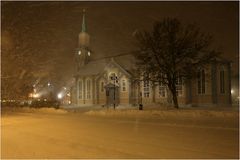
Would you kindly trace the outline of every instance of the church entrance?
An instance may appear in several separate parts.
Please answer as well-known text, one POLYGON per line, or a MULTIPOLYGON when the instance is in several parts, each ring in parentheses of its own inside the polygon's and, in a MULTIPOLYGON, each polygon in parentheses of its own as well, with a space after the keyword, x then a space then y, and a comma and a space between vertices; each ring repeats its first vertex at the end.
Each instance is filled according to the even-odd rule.
POLYGON ((119 103, 119 87, 115 85, 115 87, 113 84, 109 84, 105 86, 106 92, 107 107, 108 106, 114 106, 114 102, 116 107, 119 103))

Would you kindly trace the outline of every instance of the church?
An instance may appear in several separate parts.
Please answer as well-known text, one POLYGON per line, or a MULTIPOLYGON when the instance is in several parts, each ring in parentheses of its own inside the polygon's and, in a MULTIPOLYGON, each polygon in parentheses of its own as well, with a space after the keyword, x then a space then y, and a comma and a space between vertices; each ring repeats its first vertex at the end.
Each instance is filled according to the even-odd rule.
MULTIPOLYGON (((119 56, 112 58, 105 58, 93 61, 90 48, 90 36, 87 32, 85 18, 85 12, 83 12, 82 25, 81 31, 79 34, 79 45, 75 52, 76 64, 76 72, 74 76, 75 82, 71 89, 71 103, 78 106, 95 106, 95 105, 111 107, 124 106, 136 106, 140 104, 147 105, 158 104, 167 105, 172 104, 171 96, 167 87, 161 84, 153 84, 148 81, 137 83, 133 81, 133 70, 135 66, 134 57, 130 55, 119 56)), ((231 65, 229 61, 222 59, 217 59, 217 60, 208 65, 206 68, 199 70, 197 78, 184 83, 182 79, 177 84, 177 91, 179 106, 231 106, 231 65)))

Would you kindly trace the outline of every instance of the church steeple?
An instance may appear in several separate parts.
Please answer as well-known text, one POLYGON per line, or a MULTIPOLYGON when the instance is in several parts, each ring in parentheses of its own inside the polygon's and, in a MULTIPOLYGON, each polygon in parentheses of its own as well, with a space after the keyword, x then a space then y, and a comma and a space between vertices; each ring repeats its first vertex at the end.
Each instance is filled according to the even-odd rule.
POLYGON ((85 9, 83 9, 83 13, 82 24, 82 32, 86 32, 86 28, 85 17, 85 9))
POLYGON ((89 45, 90 37, 87 32, 86 29, 86 22, 85 13, 85 9, 83 10, 82 21, 82 26, 81 31, 79 35, 79 47, 88 47, 89 45))
POLYGON ((82 19, 81 32, 79 34, 79 45, 78 47, 76 57, 77 55, 77 70, 81 69, 80 68, 88 63, 90 59, 91 53, 89 48, 90 44, 89 41, 90 43, 90 37, 88 33, 87 32, 86 27, 85 8, 82 13, 83 13, 82 15, 82 19))

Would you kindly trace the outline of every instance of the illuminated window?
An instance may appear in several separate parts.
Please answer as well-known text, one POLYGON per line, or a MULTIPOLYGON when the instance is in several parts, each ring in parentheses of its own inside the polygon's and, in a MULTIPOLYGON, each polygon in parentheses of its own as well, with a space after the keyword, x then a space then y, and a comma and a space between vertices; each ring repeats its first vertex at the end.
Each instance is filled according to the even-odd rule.
POLYGON ((150 93, 149 88, 149 81, 144 81, 143 90, 144 95, 143 93, 144 97, 149 97, 150 93))
POLYGON ((198 71, 197 76, 197 85, 198 87, 197 86, 198 92, 198 94, 205 94, 205 73, 204 69, 202 69, 198 71))
POLYGON ((225 93, 225 84, 224 71, 222 68, 220 71, 220 93, 225 93))
POLYGON ((86 97, 87 99, 91 99, 91 81, 89 78, 86 82, 86 97))
POLYGON ((122 81, 122 91, 126 91, 126 80, 124 78, 122 81))
POLYGON ((78 91, 79 99, 83 99, 83 93, 82 95, 83 91, 83 83, 81 79, 78 83, 78 91))

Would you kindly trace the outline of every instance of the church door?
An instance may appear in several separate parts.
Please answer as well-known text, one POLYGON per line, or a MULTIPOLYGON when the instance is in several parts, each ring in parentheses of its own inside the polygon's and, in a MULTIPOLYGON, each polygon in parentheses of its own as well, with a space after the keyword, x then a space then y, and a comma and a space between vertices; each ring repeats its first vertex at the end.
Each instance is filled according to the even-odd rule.
POLYGON ((117 86, 113 87, 115 86, 112 84, 110 84, 106 86, 106 93, 107 105, 109 106, 113 106, 114 104, 115 101, 115 105, 116 107, 119 103, 119 87, 117 86))

